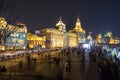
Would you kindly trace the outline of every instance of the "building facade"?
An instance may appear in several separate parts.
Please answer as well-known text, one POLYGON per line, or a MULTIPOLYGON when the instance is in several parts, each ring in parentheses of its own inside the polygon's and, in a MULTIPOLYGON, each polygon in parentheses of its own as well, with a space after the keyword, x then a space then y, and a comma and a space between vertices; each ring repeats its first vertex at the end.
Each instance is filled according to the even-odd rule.
POLYGON ((3 47, 8 50, 13 50, 13 49, 17 50, 19 49, 34 48, 34 49, 39 47, 40 48, 61 48, 72 47, 76 47, 79 45, 77 44, 84 43, 86 40, 85 35, 85 31, 86 30, 82 29, 81 24, 79 17, 78 16, 75 27, 74 29, 69 31, 68 33, 66 30, 66 26, 61 19, 60 17, 60 19, 56 25, 56 29, 52 28, 48 28, 39 30, 40 31, 39 35, 34 34, 30 33, 27 33, 27 29, 26 25, 22 23, 18 23, 15 25, 8 24, 4 18, 0 18, 0 36, 2 36, 0 40, 0 49, 4 48, 3 47), (3 37, 5 38, 2 38, 3 37))
POLYGON ((5 42, 5 46, 7 50, 17 50, 26 49, 27 47, 27 43, 28 45, 27 40, 27 36, 26 38, 27 34, 26 36, 27 32, 27 28, 25 24, 20 23, 16 25, 12 25, 8 24, 7 27, 9 28, 5 31, 8 33, 5 33, 10 35, 7 37, 6 36, 5 42))
POLYGON ((81 24, 79 17, 80 16, 78 16, 75 27, 74 29, 69 31, 70 32, 76 33, 77 35, 78 44, 83 43, 85 43, 86 42, 85 31, 86 30, 82 29, 81 24))
POLYGON ((5 19, 1 17, 0 18, 0 50, 5 50, 4 42, 5 42, 3 38, 3 37, 5 34, 5 32, 4 34, 7 23, 5 19))
POLYGON ((27 31, 27 29, 26 25, 21 23, 17 23, 16 25, 12 25, 8 24, 6 20, 4 18, 0 18, 0 33, 1 31, 0 36, 0 50, 15 50, 22 49, 26 49, 27 43, 26 35, 27 31))
POLYGON ((60 31, 56 29, 48 28, 47 29, 43 29, 39 31, 42 33, 39 33, 43 36, 46 36, 46 48, 62 48, 63 46, 64 41, 63 40, 63 33, 60 31))
POLYGON ((45 43, 46 39, 45 35, 44 37, 41 37, 31 33, 27 33, 28 47, 28 48, 33 49, 39 49, 47 47, 46 46, 45 43))
POLYGON ((78 46, 77 37, 76 33, 73 33, 69 32, 67 33, 68 39, 67 38, 68 43, 68 47, 77 47, 78 46))
POLYGON ((103 35, 101 43, 104 44, 120 44, 120 39, 117 37, 113 37, 115 36, 111 33, 113 32, 107 32, 107 33, 103 35))

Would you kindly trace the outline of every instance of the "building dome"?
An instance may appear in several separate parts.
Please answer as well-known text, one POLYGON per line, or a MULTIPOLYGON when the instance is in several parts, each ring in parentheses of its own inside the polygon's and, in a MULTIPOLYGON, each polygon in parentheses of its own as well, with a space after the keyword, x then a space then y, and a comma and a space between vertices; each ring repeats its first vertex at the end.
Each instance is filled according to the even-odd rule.
POLYGON ((61 19, 61 16, 60 19, 56 25, 57 29, 58 29, 63 32, 66 32, 66 27, 64 26, 66 26, 61 19))
POLYGON ((5 19, 6 18, 0 17, 0 28, 4 29, 6 27, 7 23, 5 19))

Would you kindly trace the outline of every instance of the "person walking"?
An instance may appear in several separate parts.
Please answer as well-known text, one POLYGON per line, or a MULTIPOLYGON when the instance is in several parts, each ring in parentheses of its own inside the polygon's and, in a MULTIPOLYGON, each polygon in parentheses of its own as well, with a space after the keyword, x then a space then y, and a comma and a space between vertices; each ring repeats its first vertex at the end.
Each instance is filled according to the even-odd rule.
POLYGON ((110 64, 106 61, 104 59, 102 69, 102 80, 113 80, 113 77, 110 64))
POLYGON ((23 69, 23 62, 21 60, 19 63, 19 70, 22 71, 23 69))
POLYGON ((57 75, 57 80, 63 80, 63 74, 62 69, 59 69, 57 75))
POLYGON ((6 72, 7 70, 6 66, 4 64, 1 68, 1 72, 6 72))
POLYGON ((1 70, 2 66, 0 66, 0 76, 1 74, 1 70))

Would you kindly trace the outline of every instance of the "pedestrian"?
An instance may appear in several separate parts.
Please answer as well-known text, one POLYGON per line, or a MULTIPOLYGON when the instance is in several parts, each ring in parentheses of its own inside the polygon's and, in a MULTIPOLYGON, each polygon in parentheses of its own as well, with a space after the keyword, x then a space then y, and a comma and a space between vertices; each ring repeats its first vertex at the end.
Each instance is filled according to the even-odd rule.
POLYGON ((48 60, 50 60, 51 59, 51 55, 49 53, 48 55, 48 60))
POLYGON ((77 55, 79 58, 80 53, 79 49, 78 51, 77 49, 77 55))
POLYGON ((53 62, 56 63, 56 59, 58 58, 54 57, 53 58, 53 62))
POLYGON ((71 61, 68 61, 68 71, 71 72, 71 61))
POLYGON ((112 73, 110 64, 105 61, 104 62, 102 68, 102 80, 113 80, 113 74, 112 73))
POLYGON ((65 68, 66 68, 66 72, 71 72, 71 62, 70 61, 66 61, 65 68))
POLYGON ((60 69, 57 75, 57 80, 63 80, 63 73, 61 69, 60 69))
POLYGON ((114 72, 113 70, 114 74, 114 80, 119 80, 119 76, 118 65, 114 63, 114 72))
POLYGON ((23 66, 23 62, 21 61, 20 60, 19 65, 19 66, 21 70, 23 66))
POLYGON ((41 54, 40 56, 41 60, 43 58, 43 54, 41 54))
POLYGON ((102 80, 102 64, 99 60, 98 65, 98 71, 100 76, 100 80, 102 80))
POLYGON ((82 54, 82 59, 83 63, 85 59, 85 56, 83 52, 82 54))
POLYGON ((18 65, 19 71, 22 71, 23 69, 23 62, 21 60, 18 65))
POLYGON ((40 54, 41 53, 37 53, 38 57, 40 54))
POLYGON ((0 76, 1 74, 1 70, 2 66, 0 66, 0 76))
POLYGON ((37 60, 38 59, 34 58, 34 64, 36 64, 37 60))
POLYGON ((65 67, 66 72, 68 72, 68 62, 66 60, 65 67))
POLYGON ((48 61, 49 67, 51 67, 51 62, 52 64, 51 60, 48 61))
POLYGON ((1 68, 1 72, 6 72, 7 70, 6 66, 4 64, 1 68))
POLYGON ((59 68, 60 61, 60 58, 57 58, 56 60, 56 64, 59 68))
POLYGON ((80 62, 82 62, 83 58, 82 54, 80 54, 80 62))
POLYGON ((27 64, 29 68, 31 64, 31 59, 29 54, 28 53, 27 60, 27 64))

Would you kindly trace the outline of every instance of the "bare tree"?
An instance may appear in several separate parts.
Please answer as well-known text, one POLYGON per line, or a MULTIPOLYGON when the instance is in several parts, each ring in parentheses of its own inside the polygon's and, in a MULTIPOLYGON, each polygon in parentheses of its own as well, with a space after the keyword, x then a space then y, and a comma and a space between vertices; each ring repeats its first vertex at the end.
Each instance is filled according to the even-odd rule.
POLYGON ((3 7, 4 0, 0 0, 0 11, 3 7))
MULTIPOLYGON (((4 0, 0 0, 0 6, 1 4, 0 9, 0 13, 4 12, 5 11, 10 8, 12 8, 11 13, 10 11, 10 15, 8 19, 7 23, 4 28, 5 29, 1 29, 0 32, 0 44, 3 44, 4 45, 7 37, 8 37, 13 33, 16 31, 17 31, 18 28, 14 27, 14 29, 10 31, 8 31, 8 27, 9 29, 8 25, 11 23, 11 19, 14 14, 15 6, 16 8, 15 3, 19 0, 15 0, 13 1, 7 6, 3 9, 4 4, 3 6, 4 0)), ((1 25, 1 27, 2 27, 2 26, 1 25)))
MULTIPOLYGON (((15 13, 15 9, 17 5, 16 4, 21 0, 11 0, 11 3, 6 6, 4 5, 4 1, 6 0, 0 0, 0 14, 8 10, 8 9, 12 9, 11 10, 10 14, 7 20, 7 23, 4 29, 0 30, 0 44, 3 44, 4 45, 6 40, 12 33, 16 32, 19 28, 14 27, 14 29, 10 31, 8 31, 8 27, 9 29, 8 25, 11 24, 12 21, 10 20, 13 18, 13 14, 15 16, 14 13, 15 13)), ((27 18, 26 18, 24 22, 27 23, 30 19, 29 18, 33 15, 30 13, 27 18)), ((17 19, 18 17, 14 17, 17 19)), ((15 20, 14 18, 13 20, 15 20)))
POLYGON ((5 0, 0 0, 0 14, 6 11, 15 5, 19 0, 12 0, 14 1, 11 0, 11 3, 6 6, 7 5, 4 5, 5 0))

